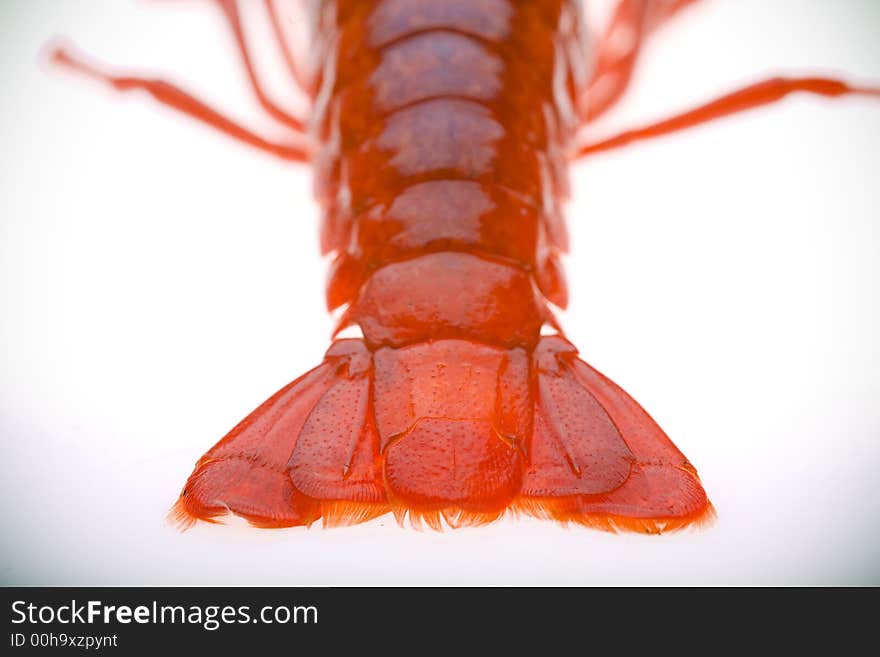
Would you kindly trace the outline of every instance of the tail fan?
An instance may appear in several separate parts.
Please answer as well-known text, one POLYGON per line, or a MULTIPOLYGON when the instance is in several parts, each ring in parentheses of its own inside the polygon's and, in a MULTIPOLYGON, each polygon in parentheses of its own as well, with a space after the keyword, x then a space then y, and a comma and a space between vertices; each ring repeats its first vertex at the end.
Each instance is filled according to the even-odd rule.
POLYGON ((325 525, 354 524, 392 511, 399 521, 436 528, 480 524, 493 521, 508 511, 601 528, 656 533, 708 521, 714 513, 693 467, 641 407, 619 387, 578 358, 576 348, 559 336, 542 337, 530 354, 523 347, 503 348, 455 338, 369 351, 361 340, 339 340, 329 349, 322 364, 277 393, 229 433, 198 462, 175 507, 173 516, 184 526, 231 512, 260 527, 308 525, 322 517, 325 525))

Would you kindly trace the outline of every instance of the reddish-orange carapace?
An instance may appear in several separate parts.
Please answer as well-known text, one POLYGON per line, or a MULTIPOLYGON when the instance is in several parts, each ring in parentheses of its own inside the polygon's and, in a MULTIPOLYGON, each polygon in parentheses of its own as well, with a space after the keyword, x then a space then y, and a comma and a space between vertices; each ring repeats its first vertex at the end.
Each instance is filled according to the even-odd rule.
POLYGON ((338 330, 358 326, 362 337, 334 340, 319 366, 287 385, 247 417, 198 461, 172 514, 184 525, 233 513, 260 527, 357 523, 387 513, 434 527, 484 523, 510 511, 602 528, 657 532, 703 522, 714 514, 695 468, 640 406, 616 384, 584 362, 562 332, 551 307, 565 308, 568 294, 559 258, 568 245, 561 205, 568 195, 567 167, 578 158, 775 101, 796 90, 825 95, 878 94, 878 90, 824 78, 778 78, 762 81, 672 118, 595 143, 581 143, 580 129, 613 107, 627 87, 643 42, 652 32, 695 0, 619 0, 601 37, 589 40, 579 0, 318 0, 311 3, 314 26, 310 53, 317 66, 300 66, 273 0, 264 3, 292 81, 312 100, 309 117, 296 117, 273 102, 261 86, 235 0, 213 0, 228 22, 253 91, 263 108, 290 131, 290 142, 272 142, 243 127, 176 86, 160 80, 110 74, 60 46, 52 52, 56 62, 125 90, 145 90, 162 102, 276 157, 314 165, 315 195, 323 210, 321 248, 334 257, 326 293, 329 309, 345 308, 338 330))

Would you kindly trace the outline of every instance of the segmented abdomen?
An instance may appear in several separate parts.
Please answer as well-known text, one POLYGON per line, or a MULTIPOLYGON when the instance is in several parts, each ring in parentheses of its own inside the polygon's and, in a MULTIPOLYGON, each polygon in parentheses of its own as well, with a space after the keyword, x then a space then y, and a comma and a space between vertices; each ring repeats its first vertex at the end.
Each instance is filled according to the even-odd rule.
POLYGON ((322 243, 325 252, 336 252, 328 286, 328 306, 350 305, 342 322, 360 326, 369 345, 400 346, 429 339, 468 338, 500 346, 534 345, 543 322, 552 320, 544 298, 564 307, 566 292, 557 254, 567 246, 559 202, 567 196, 567 171, 563 150, 576 124, 571 98, 583 82, 583 53, 578 3, 572 0, 329 0, 321 4, 319 20, 320 52, 324 59, 314 125, 322 144, 316 160, 316 195, 325 210, 322 243))
POLYGON ((328 306, 349 306, 341 322, 361 327, 364 339, 336 339, 319 366, 273 396, 201 459, 177 505, 181 520, 210 519, 229 509, 264 527, 309 524, 321 516, 328 525, 361 522, 392 510, 399 520, 437 527, 491 522, 510 509, 567 522, 650 531, 687 525, 711 515, 711 507, 690 463, 630 396, 579 358, 575 347, 560 335, 539 337, 543 322, 555 324, 547 302, 565 305, 565 287, 557 259, 567 242, 559 204, 567 195, 565 148, 577 126, 573 104, 586 76, 574 65, 586 61, 575 0, 319 0, 318 50, 326 63, 317 88, 314 128, 322 144, 316 158, 316 195, 324 208, 323 249, 336 254, 328 288, 328 306))

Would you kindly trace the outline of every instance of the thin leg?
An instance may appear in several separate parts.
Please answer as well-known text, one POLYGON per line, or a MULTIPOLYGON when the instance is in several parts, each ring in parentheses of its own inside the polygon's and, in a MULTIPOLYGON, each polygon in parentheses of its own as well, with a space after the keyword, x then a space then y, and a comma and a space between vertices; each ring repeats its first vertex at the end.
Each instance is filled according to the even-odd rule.
POLYGON ((846 95, 866 95, 880 97, 880 87, 857 87, 838 80, 823 78, 810 77, 806 78, 775 78, 762 81, 733 92, 693 109, 667 119, 639 128, 628 130, 606 139, 578 147, 572 159, 577 159, 598 152, 619 148, 634 142, 653 138, 683 130, 727 116, 761 106, 774 103, 795 92, 803 92, 830 97, 846 95))
POLYGON ((310 156, 307 148, 302 145, 274 143, 259 136, 218 112, 193 96, 178 87, 160 79, 111 75, 86 62, 66 48, 59 46, 54 49, 51 54, 52 61, 69 69, 109 84, 117 91, 122 92, 141 90, 148 92, 159 102, 211 126, 233 138, 284 160, 303 162, 309 161, 310 156))
POLYGON ((273 0, 264 0, 274 34, 287 68, 301 90, 308 94, 310 85, 292 52, 287 41, 284 31, 282 27, 276 4, 273 0))
POLYGON ((299 132, 303 132, 305 128, 303 122, 280 108, 267 96, 257 76, 256 72, 244 34, 236 0, 214 0, 223 13, 233 33, 237 48, 247 73, 248 78, 253 91, 260 104, 268 114, 281 123, 299 132))
POLYGON ((636 62, 644 42, 651 33, 685 7, 698 0, 620 0, 597 47, 596 65, 585 92, 581 97, 581 115, 584 123, 591 122, 606 112, 619 101, 629 85, 636 62))

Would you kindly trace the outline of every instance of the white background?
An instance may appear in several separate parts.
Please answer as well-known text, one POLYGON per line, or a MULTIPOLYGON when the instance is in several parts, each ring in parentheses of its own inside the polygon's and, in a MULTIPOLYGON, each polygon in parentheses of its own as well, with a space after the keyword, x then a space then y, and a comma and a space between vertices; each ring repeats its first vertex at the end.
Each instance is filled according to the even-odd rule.
MULTIPOLYGON (((440 534, 399 528, 389 517, 356 528, 267 530, 202 526, 181 535, 162 520, 198 456, 267 396, 321 359, 332 324, 322 305, 325 266, 317 250, 317 212, 310 199, 310 171, 252 152, 141 97, 115 97, 89 82, 39 68, 38 51, 48 37, 63 33, 106 62, 162 72, 263 129, 222 24, 210 3, 5 0, 0 7, 0 232, 0 402, 2 449, 0 584, 880 584, 880 499, 876 485, 880 454, 880 352, 877 347, 880 264, 880 102, 854 98, 837 101, 803 97, 662 140, 595 158, 574 168, 575 197, 568 207, 574 246, 567 263, 572 301, 562 323, 587 360, 619 382, 645 406, 698 468, 720 518, 711 530, 655 537, 616 535, 524 519, 440 534)), ((717 0, 686 12, 651 42, 625 104, 596 133, 667 114, 773 72, 844 71, 853 79, 880 80, 880 4, 873 1, 717 0)), ((286 99, 280 74, 273 87, 286 99)))

